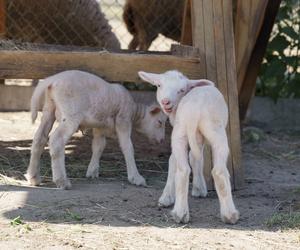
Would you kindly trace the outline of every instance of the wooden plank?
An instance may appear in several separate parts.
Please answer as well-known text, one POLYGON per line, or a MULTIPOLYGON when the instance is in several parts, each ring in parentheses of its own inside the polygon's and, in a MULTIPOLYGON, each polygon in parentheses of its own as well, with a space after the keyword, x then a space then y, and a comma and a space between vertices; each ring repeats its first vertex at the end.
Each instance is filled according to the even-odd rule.
MULTIPOLYGON (((232 87, 228 84, 227 77, 226 54, 226 44, 224 31, 224 27, 223 8, 222 1, 216 0, 212 0, 213 5, 214 31, 214 38, 216 46, 215 47, 216 68, 217 78, 217 84, 218 88, 224 96, 225 100, 229 107, 230 103, 230 99, 229 92, 228 88, 232 87)), ((229 117, 227 129, 228 141, 229 145, 231 145, 231 112, 229 112, 229 117)), ((227 165, 229 172, 232 177, 234 176, 232 158, 229 156, 227 165)), ((227 14, 229 13, 224 13, 227 14)))
POLYGON ((0 0, 0 38, 3 38, 5 36, 6 26, 6 15, 5 0, 0 0))
POLYGON ((188 58, 199 58, 200 54, 200 52, 198 48, 190 46, 185 45, 181 45, 173 44, 171 46, 171 54, 176 56, 188 58))
MULTIPOLYGON (((4 36, 5 38, 6 24, 6 15, 5 0, 0 0, 0 38, 1 40, 4 36)), ((5 83, 5 79, 0 79, 0 85, 5 83)))
POLYGON ((206 62, 205 57, 206 59, 205 53, 206 55, 204 36, 204 25, 203 10, 202 1, 199 1, 191 0, 191 10, 192 26, 192 30, 193 46, 198 48, 199 50, 201 60, 200 61, 200 71, 202 76, 206 77, 206 62))
MULTIPOLYGON (((203 10, 203 1, 196 0, 192 0, 191 3, 192 28, 193 44, 195 48, 196 46, 199 50, 201 60, 201 64, 199 70, 203 76, 203 78, 208 78, 207 75, 206 49, 205 42, 205 31, 204 26, 205 26, 203 10)), ((212 166, 212 156, 210 147, 205 146, 204 151, 204 173, 207 185, 208 190, 214 190, 213 183, 211 174, 212 166)))
POLYGON ((243 75, 239 72, 244 69, 242 68, 248 55, 251 54, 252 48, 252 46, 249 46, 249 30, 250 28, 251 6, 252 1, 248 1, 238 0, 237 3, 237 11, 235 21, 235 38, 236 58, 237 68, 238 78, 238 82, 240 82, 240 78, 243 78, 243 75))
POLYGON ((0 111, 22 111, 29 110, 30 100, 32 94, 34 89, 34 87, 28 86, 6 85, 0 85, 0 111))
POLYGON ((129 82, 141 82, 137 74, 138 70, 142 70, 160 73, 172 69, 176 69, 182 72, 191 78, 196 78, 202 77, 199 71, 200 62, 199 58, 184 58, 171 55, 158 55, 116 53, 102 52, 90 52, 36 51, 0 51, 0 78, 11 79, 41 79, 53 74, 66 70, 79 69, 97 74, 110 81, 114 82, 118 81, 129 82))
MULTIPOLYGON (((0 111, 30 111, 30 100, 32 95, 35 88, 34 86, 7 85, 0 85, 0 111)), ((145 91, 130 91, 131 94, 136 102, 142 103, 149 104, 153 103, 156 99, 155 92, 145 91)))
POLYGON ((249 61, 256 41, 264 19, 264 16, 268 0, 252 0, 248 1, 238 0, 237 3, 237 8, 235 28, 235 37, 236 53, 236 57, 238 77, 238 90, 240 90, 244 79, 249 61))
POLYGON ((234 37, 233 22, 232 15, 232 0, 223 0, 223 13, 224 33, 226 53, 227 80, 228 97, 229 119, 229 131, 230 129, 229 137, 230 149, 233 168, 233 174, 232 178, 234 182, 234 189, 240 189, 244 184, 244 171, 241 160, 241 149, 240 126, 239 118, 238 97, 237 81, 236 66, 235 56, 234 37))
MULTIPOLYGON (((201 59, 202 73, 207 78, 215 82, 222 93, 228 105, 229 111, 229 121, 227 130, 228 136, 228 141, 231 153, 228 162, 228 168, 231 175, 234 189, 240 188, 243 182, 243 171, 240 159, 240 132, 239 123, 238 98, 235 61, 235 54, 233 28, 232 11, 232 4, 231 0, 192 0, 192 20, 193 40, 194 46, 199 48, 201 59)), ((211 161, 207 169, 206 165, 205 173, 206 177, 210 176, 211 166, 211 161)), ((211 153, 206 152, 206 154, 211 157, 211 153)), ((211 185, 211 178, 208 183, 211 185)))
POLYGON ((268 43, 269 39, 275 20, 277 14, 280 6, 281 0, 272 0, 274 1, 269 0, 266 9, 263 23, 262 27, 260 31, 247 66, 246 72, 242 83, 239 92, 240 119, 243 120, 246 115, 250 101, 255 91, 256 81, 260 68, 268 43))
POLYGON ((217 79, 217 75, 216 54, 216 44, 214 34, 214 20, 213 5, 213 1, 209 0, 203 0, 203 9, 204 29, 204 37, 205 47, 206 67, 207 79, 208 79, 218 84, 217 79))
POLYGON ((182 30, 181 35, 181 44, 184 45, 192 45, 192 33, 191 8, 191 2, 190 0, 186 0, 185 3, 184 11, 183 16, 182 30))

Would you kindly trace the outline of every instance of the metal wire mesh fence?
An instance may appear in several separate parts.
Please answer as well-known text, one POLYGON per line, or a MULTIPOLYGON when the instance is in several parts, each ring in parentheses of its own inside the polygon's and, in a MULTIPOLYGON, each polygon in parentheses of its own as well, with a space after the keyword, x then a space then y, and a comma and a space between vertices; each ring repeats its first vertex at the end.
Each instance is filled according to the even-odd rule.
POLYGON ((1 38, 19 42, 42 43, 61 45, 68 45, 101 47, 112 50, 125 49, 129 48, 134 49, 164 51, 169 50, 172 43, 179 42, 181 34, 181 28, 183 12, 184 0, 0 0, 0 30, 1 38))

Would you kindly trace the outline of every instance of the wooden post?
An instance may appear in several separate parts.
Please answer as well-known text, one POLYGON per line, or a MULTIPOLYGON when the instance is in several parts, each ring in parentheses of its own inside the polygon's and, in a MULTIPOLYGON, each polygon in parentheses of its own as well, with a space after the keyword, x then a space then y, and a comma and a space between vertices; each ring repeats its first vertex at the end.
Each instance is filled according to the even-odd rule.
POLYGON ((269 39, 275 20, 277 14, 280 6, 281 0, 269 0, 267 4, 264 17, 262 26, 258 35, 253 49, 250 57, 245 71, 244 76, 241 80, 239 92, 240 117, 242 121, 245 118, 248 108, 251 99, 254 94, 256 85, 256 81, 260 68, 267 46, 269 39))
POLYGON ((181 36, 181 44, 183 45, 187 45, 191 46, 193 42, 192 41, 192 33, 191 14, 191 2, 190 0, 186 0, 183 14, 183 18, 181 36))
POLYGON ((240 91, 246 72, 249 61, 258 36, 262 26, 264 18, 265 11, 267 6, 268 0, 252 0, 248 1, 242 0, 237 0, 237 5, 235 23, 235 38, 236 58, 237 68, 238 90, 240 91))
MULTIPOLYGON (((232 11, 232 0, 191 0, 192 22, 193 45, 199 49, 200 53, 200 74, 210 80, 214 81, 224 96, 229 108, 228 138, 231 154, 228 161, 228 169, 231 175, 235 190, 243 185, 243 170, 241 164, 239 114, 238 107, 238 96, 236 74, 233 26, 232 11)), ((209 167, 205 172, 207 178, 211 176, 211 165, 206 161, 209 167)), ((210 177, 207 184, 211 185, 212 181, 210 177)), ((206 156, 210 156, 210 152, 206 152, 206 156)))
POLYGON ((6 15, 5 0, 0 0, 0 38, 3 38, 5 34, 6 22, 6 15))
MULTIPOLYGON (((1 39, 5 36, 6 26, 6 15, 5 0, 0 0, 0 39, 1 39)), ((5 83, 5 79, 0 79, 0 84, 4 84, 5 83)))

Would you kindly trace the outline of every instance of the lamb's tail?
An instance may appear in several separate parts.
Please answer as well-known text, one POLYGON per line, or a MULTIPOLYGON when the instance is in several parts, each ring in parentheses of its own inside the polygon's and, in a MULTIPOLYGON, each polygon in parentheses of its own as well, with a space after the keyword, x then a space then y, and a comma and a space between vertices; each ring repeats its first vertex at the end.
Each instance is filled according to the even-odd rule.
POLYGON ((123 16, 124 23, 125 23, 128 30, 132 35, 136 33, 136 31, 134 21, 134 15, 133 10, 131 4, 127 3, 126 3, 124 7, 123 16))
POLYGON ((38 111, 42 104, 43 98, 47 89, 51 84, 51 82, 46 79, 47 80, 45 80, 41 82, 40 80, 34 91, 31 100, 31 106, 30 104, 31 113, 32 123, 34 123, 37 117, 38 111))
POLYGON ((200 153, 201 151, 199 145, 197 141, 197 127, 191 126, 191 128, 189 129, 187 129, 187 136, 190 148, 191 151, 194 157, 198 160, 200 160, 200 153))

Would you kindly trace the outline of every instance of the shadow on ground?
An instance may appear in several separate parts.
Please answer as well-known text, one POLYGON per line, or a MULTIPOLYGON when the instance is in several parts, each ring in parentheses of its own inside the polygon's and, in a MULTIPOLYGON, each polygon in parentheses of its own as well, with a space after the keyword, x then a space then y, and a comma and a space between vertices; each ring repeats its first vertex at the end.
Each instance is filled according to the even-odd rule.
MULTIPOLYGON (((96 224, 110 226, 125 226, 150 225, 160 227, 182 227, 174 224, 169 214, 170 209, 162 209, 157 207, 157 201, 163 189, 167 173, 167 161, 169 154, 169 148, 165 146, 162 151, 153 146, 148 146, 147 141, 138 137, 136 145, 136 157, 139 168, 148 181, 149 188, 136 187, 127 183, 124 161, 116 141, 109 141, 101 162, 101 177, 97 180, 88 180, 84 178, 85 173, 90 157, 90 136, 74 137, 68 145, 66 160, 68 174, 73 184, 73 189, 67 191, 56 189, 51 181, 50 162, 49 154, 46 149, 42 159, 42 174, 45 178, 42 187, 31 187, 19 186, 10 179, 6 179, 7 185, 0 185, 1 199, 1 205, 6 204, 1 209, 3 216, 10 220, 20 216, 24 221, 73 224, 96 224)), ((228 228, 242 230, 248 230, 267 229, 264 222, 277 211, 296 209, 300 200, 299 193, 300 169, 296 167, 299 162, 299 154, 298 137, 285 135, 266 135, 262 141, 256 142, 245 142, 243 146, 243 160, 246 171, 246 183, 244 189, 235 192, 234 197, 241 214, 241 219, 236 226, 224 225, 219 218, 219 207, 216 193, 211 191, 206 199, 190 198, 190 210, 192 221, 187 227, 192 228, 228 228)), ((22 175, 25 171, 29 157, 30 140, 23 141, 0 142, 1 164, 3 173, 16 179, 22 179, 22 175)))

